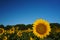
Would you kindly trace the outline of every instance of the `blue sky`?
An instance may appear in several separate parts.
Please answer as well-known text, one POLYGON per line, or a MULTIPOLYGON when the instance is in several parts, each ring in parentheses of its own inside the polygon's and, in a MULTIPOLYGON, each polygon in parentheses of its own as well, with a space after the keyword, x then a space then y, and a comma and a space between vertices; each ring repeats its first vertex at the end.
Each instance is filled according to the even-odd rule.
POLYGON ((42 18, 50 22, 51 23, 60 23, 60 1, 58 0, 0 0, 0 24, 6 25, 10 25, 21 24, 31 24, 37 19, 42 18))

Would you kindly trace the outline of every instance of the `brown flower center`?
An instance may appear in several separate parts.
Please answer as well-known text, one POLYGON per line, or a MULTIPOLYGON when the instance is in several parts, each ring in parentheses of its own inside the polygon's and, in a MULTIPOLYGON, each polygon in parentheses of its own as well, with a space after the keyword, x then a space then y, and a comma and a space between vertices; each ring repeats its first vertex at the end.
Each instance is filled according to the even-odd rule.
POLYGON ((47 28, 46 27, 44 24, 38 24, 36 27, 36 32, 40 33, 38 34, 42 34, 46 33, 47 28))
POLYGON ((17 35, 20 36, 23 34, 20 32, 19 31, 17 35))
POLYGON ((12 28, 11 31, 14 31, 12 28))
POLYGON ((0 30, 0 33, 4 32, 2 31, 4 30, 0 30))

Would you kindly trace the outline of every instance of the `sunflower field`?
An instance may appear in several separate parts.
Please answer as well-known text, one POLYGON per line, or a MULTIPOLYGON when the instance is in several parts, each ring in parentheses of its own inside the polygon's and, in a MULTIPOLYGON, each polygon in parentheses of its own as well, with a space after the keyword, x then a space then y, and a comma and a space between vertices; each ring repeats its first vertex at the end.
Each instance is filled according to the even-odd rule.
POLYGON ((11 25, 7 25, 5 27, 2 23, 0 26, 0 40, 60 40, 60 24, 58 23, 49 23, 48 21, 41 19, 37 19, 34 23, 25 25, 26 24, 21 24, 11 25))

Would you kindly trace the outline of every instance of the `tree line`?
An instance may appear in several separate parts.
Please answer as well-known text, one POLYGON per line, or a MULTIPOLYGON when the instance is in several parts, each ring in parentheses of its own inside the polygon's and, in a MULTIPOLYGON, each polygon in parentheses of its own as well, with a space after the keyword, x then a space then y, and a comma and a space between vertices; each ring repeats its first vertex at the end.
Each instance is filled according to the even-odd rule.
MULTIPOLYGON (((32 30, 33 24, 29 24, 25 25, 26 24, 20 24, 12 25, 8 25, 4 26, 3 24, 0 24, 0 28, 3 28, 8 29, 12 27, 19 27, 19 29, 24 30, 29 29, 27 28, 31 28, 32 30)), ((60 24, 58 23, 50 23, 51 28, 55 28, 56 27, 60 28, 60 24)))

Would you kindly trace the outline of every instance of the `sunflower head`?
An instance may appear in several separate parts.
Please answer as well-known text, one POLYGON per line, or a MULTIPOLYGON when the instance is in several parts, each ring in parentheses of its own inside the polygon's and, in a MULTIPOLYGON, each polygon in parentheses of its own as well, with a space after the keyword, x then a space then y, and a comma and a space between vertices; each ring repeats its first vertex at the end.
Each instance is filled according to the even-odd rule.
POLYGON ((51 30, 49 22, 46 22, 48 21, 41 19, 36 20, 33 24, 33 33, 38 37, 42 38, 47 37, 45 36, 50 34, 48 33, 52 31, 51 30))
POLYGON ((2 28, 0 28, 0 34, 1 36, 4 32, 4 29, 2 28))
POLYGON ((3 40, 7 40, 7 36, 5 36, 4 35, 3 40))
POLYGON ((13 27, 9 30, 10 32, 9 33, 11 34, 15 32, 15 28, 13 27))
POLYGON ((17 34, 18 37, 21 37, 22 36, 22 32, 20 31, 18 31, 17 34))

